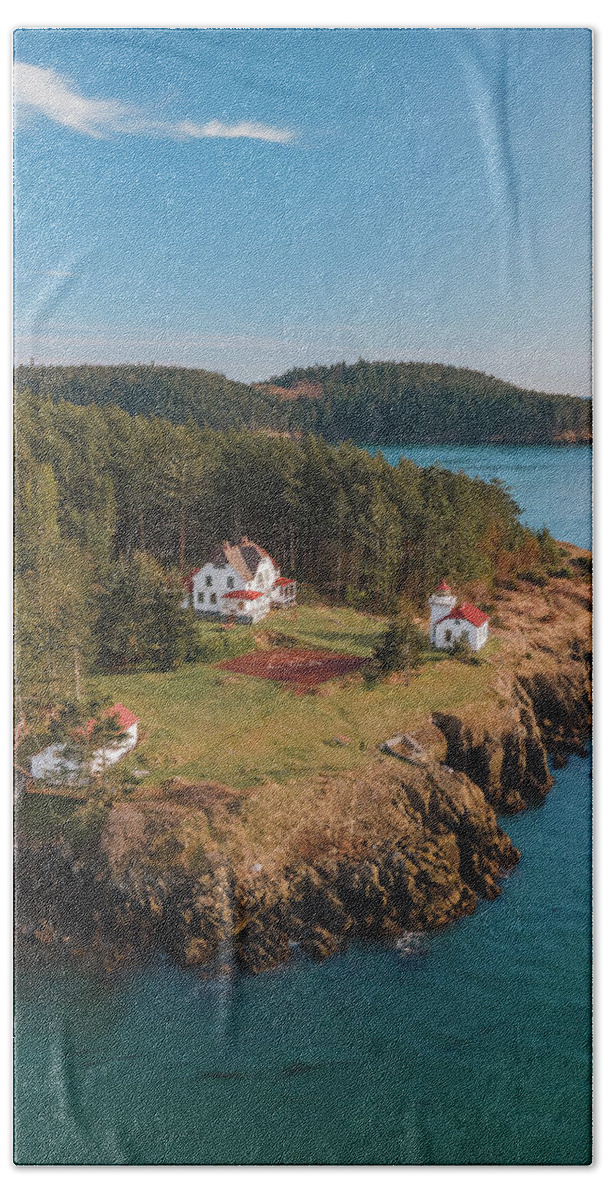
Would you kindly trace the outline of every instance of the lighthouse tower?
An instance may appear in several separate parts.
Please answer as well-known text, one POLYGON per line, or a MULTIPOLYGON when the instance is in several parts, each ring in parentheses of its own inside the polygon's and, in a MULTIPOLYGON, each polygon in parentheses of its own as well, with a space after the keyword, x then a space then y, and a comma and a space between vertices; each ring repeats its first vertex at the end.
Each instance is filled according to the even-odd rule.
POLYGON ((448 616, 451 611, 457 604, 457 598, 452 594, 449 586, 444 579, 434 593, 429 599, 430 613, 430 642, 435 645, 435 627, 440 619, 448 616))

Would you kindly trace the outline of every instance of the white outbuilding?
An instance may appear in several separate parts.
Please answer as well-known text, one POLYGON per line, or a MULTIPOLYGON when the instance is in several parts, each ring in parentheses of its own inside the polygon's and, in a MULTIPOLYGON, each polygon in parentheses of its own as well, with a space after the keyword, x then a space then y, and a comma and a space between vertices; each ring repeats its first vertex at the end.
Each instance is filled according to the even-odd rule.
MULTIPOLYGON (((138 743, 139 718, 118 702, 102 713, 103 719, 113 719, 118 727, 117 738, 110 737, 105 745, 92 751, 86 770, 88 774, 100 774, 122 758, 138 743)), ((35 779, 78 784, 83 770, 82 766, 68 757, 66 743, 54 743, 31 757, 30 774, 35 779)), ((86 737, 93 731, 96 721, 93 717, 88 723, 86 730, 74 731, 86 741, 86 737)))
POLYGON ((457 597, 452 594, 449 586, 444 579, 429 600, 430 610, 430 638, 432 645, 439 649, 449 650, 464 634, 467 638, 472 651, 476 652, 484 645, 489 633, 489 622, 488 615, 471 603, 465 602, 458 604, 457 597))

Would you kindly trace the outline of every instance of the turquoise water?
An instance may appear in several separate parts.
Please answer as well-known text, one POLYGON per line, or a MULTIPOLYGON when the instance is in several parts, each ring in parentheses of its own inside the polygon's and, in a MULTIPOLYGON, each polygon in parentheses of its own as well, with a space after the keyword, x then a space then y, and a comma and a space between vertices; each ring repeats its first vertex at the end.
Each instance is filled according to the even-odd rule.
MULTIPOLYGON (((16 1158, 29 1163, 586 1163, 590 1152, 590 760, 574 759, 559 772, 545 807, 501 821, 523 854, 497 902, 480 904, 477 914, 423 943, 421 954, 359 946, 322 964, 304 962, 260 977, 201 981, 164 963, 124 979, 101 983, 73 969, 66 972, 39 971, 18 980, 16 1031, 16 1158)), ((511 456, 512 485, 531 525, 547 523, 554 534, 585 545, 589 526, 589 457, 586 449, 508 448, 475 448, 478 473, 495 473, 496 456, 511 456), (483 469, 479 456, 492 454, 483 469)), ((472 448, 448 447, 450 465, 471 471, 472 448)), ((415 448, 418 453, 437 457, 438 448, 415 448)), ((501 477, 506 478, 507 457, 500 457, 501 477)))
POLYGON ((393 466, 403 457, 410 458, 420 466, 428 466, 438 462, 445 468, 489 480, 499 478, 509 487, 514 498, 523 510, 522 520, 532 528, 539 529, 545 524, 557 538, 574 543, 588 550, 591 546, 591 480, 592 454, 590 446, 456 446, 452 445, 400 446, 367 446, 371 452, 381 451, 393 466))
POLYGON ((575 759, 560 773, 546 806, 503 822, 522 852, 521 864, 505 883, 503 896, 443 934, 428 939, 423 957, 358 947, 323 964, 304 963, 266 976, 207 983, 165 965, 124 982, 102 985, 73 972, 63 976, 39 974, 19 981, 17 1013, 17 1158, 24 1163, 90 1163, 583 1163, 589 1157, 589 806, 589 760, 575 759))

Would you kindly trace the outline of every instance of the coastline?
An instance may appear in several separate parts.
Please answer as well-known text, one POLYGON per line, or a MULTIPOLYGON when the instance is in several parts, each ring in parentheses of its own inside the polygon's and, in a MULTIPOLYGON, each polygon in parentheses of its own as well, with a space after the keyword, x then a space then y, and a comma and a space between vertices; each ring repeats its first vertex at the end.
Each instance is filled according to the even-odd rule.
POLYGON ((479 900, 499 896, 502 877, 517 865, 520 852, 499 826, 499 817, 543 803, 552 785, 549 755, 561 766, 571 754, 584 754, 589 732, 590 666, 587 653, 590 613, 587 575, 573 579, 552 579, 543 590, 524 582, 496 594, 494 621, 501 638, 501 666, 495 676, 492 708, 465 704, 457 710, 427 712, 408 730, 423 750, 409 761, 388 756, 376 745, 364 769, 240 791, 208 781, 168 780, 156 787, 139 787, 131 798, 114 800, 99 838, 79 847, 18 833, 17 941, 24 954, 66 954, 104 971, 122 970, 161 951, 180 965, 201 972, 264 971, 291 960, 297 953, 325 959, 355 939, 394 941, 407 932, 439 929, 475 910, 479 900))

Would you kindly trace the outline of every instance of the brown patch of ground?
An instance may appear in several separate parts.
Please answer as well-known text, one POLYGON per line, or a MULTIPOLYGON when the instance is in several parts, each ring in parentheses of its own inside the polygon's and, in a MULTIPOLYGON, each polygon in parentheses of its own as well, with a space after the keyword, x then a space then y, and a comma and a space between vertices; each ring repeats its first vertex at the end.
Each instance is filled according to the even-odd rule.
POLYGON ((231 812, 237 812, 244 793, 221 783, 209 780, 193 781, 176 776, 162 782, 159 787, 149 786, 142 786, 137 790, 136 797, 139 802, 164 802, 172 806, 182 806, 196 808, 208 813, 224 809, 231 812))
POLYGON ((363 657, 343 655, 336 653, 310 649, 278 649, 267 651, 257 651, 218 663, 220 669, 285 684, 301 694, 330 679, 356 671, 367 660, 363 657))
POLYGON ((261 383, 252 385, 256 390, 284 399, 291 399, 301 396, 317 400, 323 398, 324 392, 322 384, 314 381, 306 381, 304 380, 293 384, 288 388, 277 385, 261 383))

